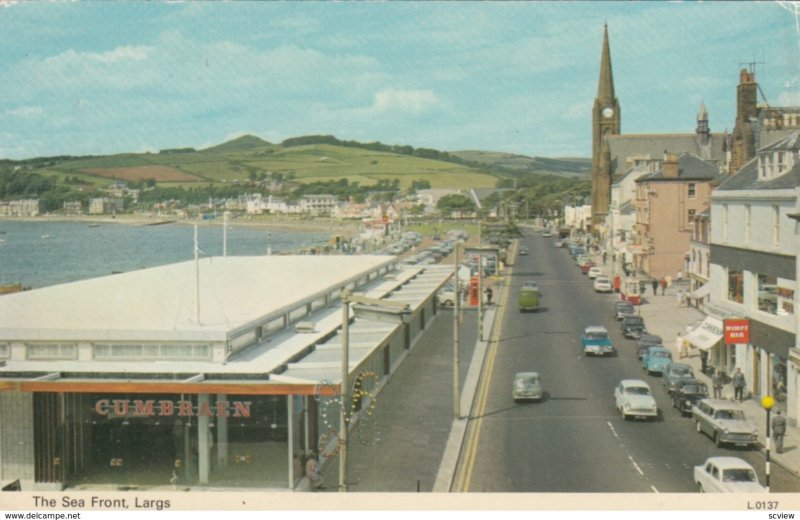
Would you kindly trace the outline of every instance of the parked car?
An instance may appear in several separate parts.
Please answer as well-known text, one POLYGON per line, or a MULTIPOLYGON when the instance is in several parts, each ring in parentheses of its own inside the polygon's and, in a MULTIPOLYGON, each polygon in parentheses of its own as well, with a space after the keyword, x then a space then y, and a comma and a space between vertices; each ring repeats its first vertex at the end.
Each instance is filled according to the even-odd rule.
POLYGON ((609 355, 613 355, 614 349, 606 328, 602 326, 587 326, 584 331, 581 338, 582 349, 585 355, 593 355, 598 356, 609 355))
POLYGON ((708 390, 705 384, 694 381, 686 381, 688 382, 679 383, 672 394, 673 407, 677 409, 682 416, 687 415, 691 416, 693 407, 700 401, 708 397, 708 390))
POLYGON ((456 301, 456 292, 452 283, 449 283, 442 288, 437 294, 437 298, 440 306, 453 306, 456 301))
POLYGON ((667 366, 672 362, 672 355, 670 351, 662 347, 654 346, 647 349, 642 360, 643 368, 648 374, 662 374, 667 366))
POLYGON ((581 266, 581 270, 582 274, 587 274, 592 267, 595 267, 596 263, 595 262, 591 260, 586 260, 581 266))
POLYGON ((594 279, 603 274, 600 268, 596 266, 590 268, 587 274, 587 275, 590 279, 594 279))
POLYGON ((626 420, 631 417, 645 419, 658 417, 658 410, 657 405, 651 393, 649 385, 645 382, 640 380, 622 380, 615 389, 614 393, 616 408, 621 414, 623 419, 626 420))
POLYGON ((742 459, 734 457, 709 457, 703 465, 695 466, 693 473, 695 483, 701 493, 710 492, 739 493, 765 493, 767 489, 760 485, 757 474, 751 465, 742 459))
POLYGON ((622 320, 627 316, 636 316, 636 311, 633 305, 626 301, 616 301, 614 307, 614 313, 615 317, 618 321, 622 320))
POLYGON ((593 285, 593 287, 596 292, 600 292, 607 293, 612 292, 613 289, 610 281, 608 277, 601 275, 595 278, 593 285))
POLYGON ((621 325, 621 329, 623 336, 629 339, 638 339, 645 331, 644 321, 642 317, 637 315, 633 315, 629 316, 625 316, 622 321, 621 325))
POLYGON ((561 240, 557 240, 553 243, 554 247, 560 248, 563 248, 564 246, 564 242, 561 240))
POLYGON ((519 251, 519 255, 528 255, 529 253, 528 248, 526 247, 522 247, 519 251))
POLYGON ((698 433, 704 433, 710 437, 719 448, 724 444, 747 447, 754 447, 757 442, 758 434, 756 426, 748 421, 741 407, 736 403, 725 400, 704 399, 698 402, 692 409, 692 413, 698 433))
POLYGON ((686 364, 673 362, 664 367, 662 374, 662 381, 664 386, 670 395, 674 392, 677 387, 681 382, 696 381, 692 368, 686 364))
POLYGON ((515 374, 512 387, 512 396, 515 402, 526 400, 533 400, 540 401, 543 397, 543 391, 539 374, 536 372, 521 372, 515 374))

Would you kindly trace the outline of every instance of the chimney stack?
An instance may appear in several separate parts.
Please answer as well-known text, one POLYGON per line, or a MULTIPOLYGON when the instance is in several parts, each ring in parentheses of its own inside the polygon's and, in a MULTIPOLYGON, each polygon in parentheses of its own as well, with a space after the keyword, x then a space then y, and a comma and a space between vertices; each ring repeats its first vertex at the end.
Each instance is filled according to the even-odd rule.
POLYGON ((678 158, 676 154, 672 153, 665 153, 663 165, 663 173, 664 177, 673 178, 679 178, 679 169, 678 158))

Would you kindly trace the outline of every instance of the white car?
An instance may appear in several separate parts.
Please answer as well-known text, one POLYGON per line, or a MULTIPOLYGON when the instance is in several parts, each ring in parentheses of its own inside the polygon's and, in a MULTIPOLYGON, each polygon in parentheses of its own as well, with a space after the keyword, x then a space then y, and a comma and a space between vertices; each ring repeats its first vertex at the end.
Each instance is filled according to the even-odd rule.
POLYGON ((530 400, 541 401, 544 395, 539 374, 536 372, 521 372, 514 375, 512 386, 512 396, 514 401, 517 402, 524 400, 530 400))
POLYGON ((763 493, 767 490, 760 485, 757 474, 751 465, 739 458, 733 457, 711 457, 702 465, 694 467, 694 480, 698 487, 700 492, 751 493, 763 493))
POLYGON ((595 278, 593 285, 595 292, 612 292, 612 287, 610 279, 606 276, 600 275, 595 278))
POLYGON ((615 402, 617 410, 621 413, 622 418, 626 420, 631 417, 645 419, 658 417, 658 408, 655 400, 652 395, 649 385, 645 382, 641 380, 622 380, 617 386, 614 391, 615 402))
POLYGON ((596 267, 591 267, 588 272, 587 275, 590 279, 594 279, 603 274, 600 268, 595 266, 596 267))

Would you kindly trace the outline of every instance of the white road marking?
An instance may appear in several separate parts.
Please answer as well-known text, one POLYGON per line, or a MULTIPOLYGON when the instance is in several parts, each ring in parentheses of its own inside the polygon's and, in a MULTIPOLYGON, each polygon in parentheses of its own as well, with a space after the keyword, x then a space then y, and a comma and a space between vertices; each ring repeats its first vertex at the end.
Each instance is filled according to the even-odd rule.
POLYGON ((611 422, 607 422, 608 425, 613 435, 618 439, 619 439, 619 436, 615 430, 611 422))
POLYGON ((655 493, 659 493, 659 491, 654 487, 656 486, 652 486, 651 484, 651 488, 655 493))
POLYGON ((637 464, 633 458, 629 455, 628 456, 628 457, 632 464, 642 477, 644 474, 640 467, 637 464))

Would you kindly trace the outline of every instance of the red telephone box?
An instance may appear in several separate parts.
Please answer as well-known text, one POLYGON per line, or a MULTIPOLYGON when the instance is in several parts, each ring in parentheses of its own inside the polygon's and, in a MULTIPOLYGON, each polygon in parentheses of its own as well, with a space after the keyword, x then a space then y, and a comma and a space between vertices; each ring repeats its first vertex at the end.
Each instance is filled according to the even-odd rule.
POLYGON ((470 278, 469 289, 469 305, 474 306, 479 305, 479 301, 480 296, 479 291, 479 281, 477 276, 473 276, 470 278))

